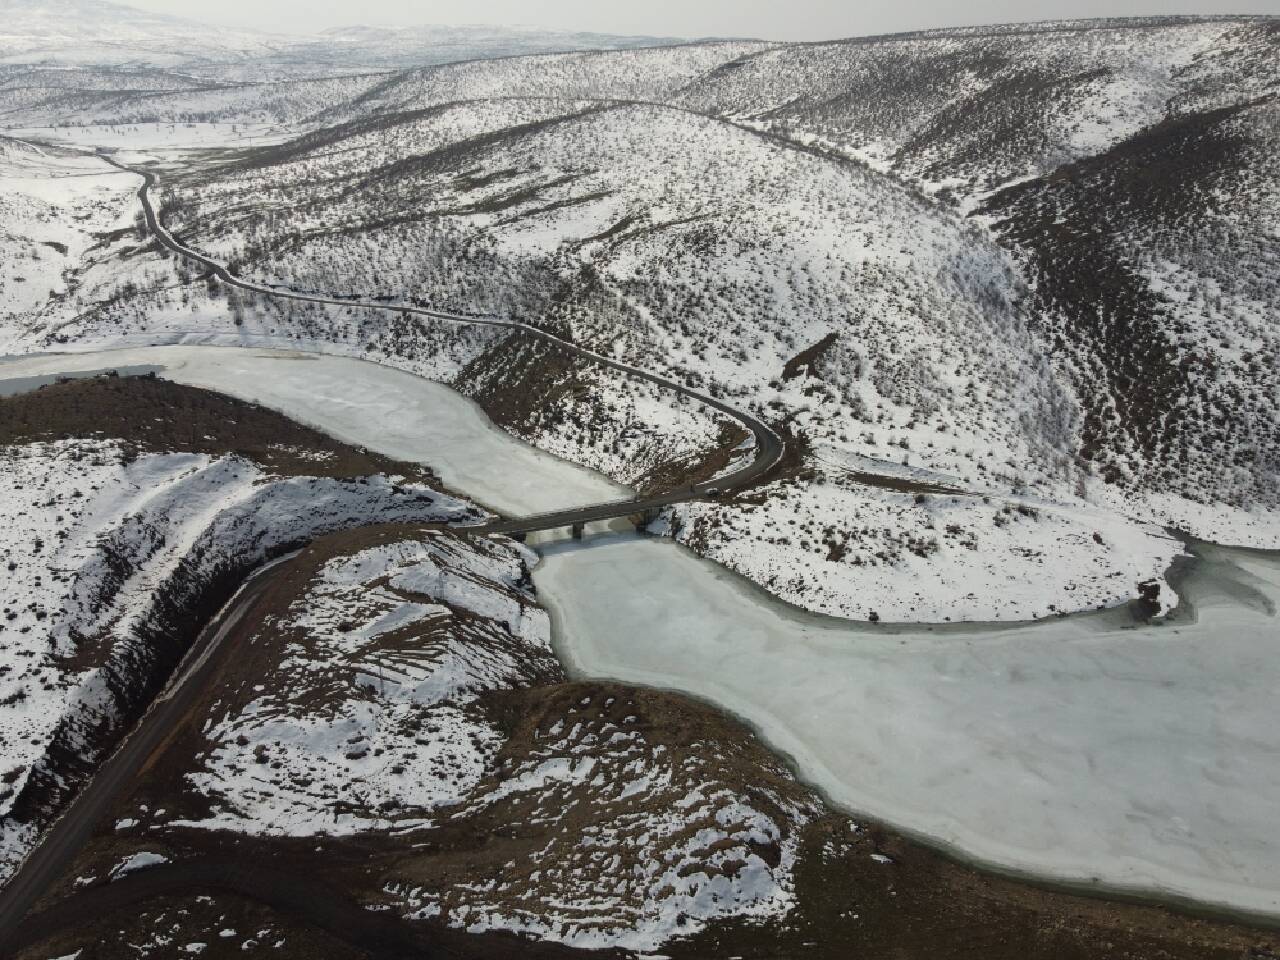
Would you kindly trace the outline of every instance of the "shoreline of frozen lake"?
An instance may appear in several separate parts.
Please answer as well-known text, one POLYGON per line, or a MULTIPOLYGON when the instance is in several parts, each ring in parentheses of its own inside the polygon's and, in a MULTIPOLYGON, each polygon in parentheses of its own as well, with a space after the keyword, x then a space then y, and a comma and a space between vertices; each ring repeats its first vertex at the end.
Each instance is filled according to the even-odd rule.
POLYGON ((1200 546, 1203 556, 1182 579, 1179 619, 1162 626, 1135 626, 1123 609, 1031 623, 877 627, 832 621, 788 607, 749 583, 665 541, 615 536, 584 546, 567 542, 550 547, 534 578, 542 601, 552 614, 557 651, 572 674, 673 689, 714 704, 744 719, 833 803, 992 870, 1096 892, 1197 905, 1244 917, 1280 919, 1280 750, 1275 691, 1280 680, 1280 556, 1259 551, 1200 546))
MULTIPOLYGON (((1025 624, 873 627, 803 614, 726 570, 667 541, 617 535, 547 546, 534 579, 555 623, 558 653, 575 674, 678 689, 742 716, 835 803, 1000 871, 1106 891, 1191 902, 1239 914, 1280 919, 1280 746, 1274 691, 1280 688, 1280 554, 1205 546, 1181 585, 1188 602, 1168 626, 1135 627, 1120 610, 1025 624)), ((0 364, 0 379, 142 363, 169 367, 167 377, 265 404, 337 436, 394 457, 429 462, 450 486, 504 512, 530 512, 626 496, 626 488, 529 447, 494 427, 472 403, 444 387, 387 367, 347 358, 212 347, 172 347, 12 359, 0 364)))
MULTIPOLYGON (((136 376, 160 372, 163 367, 140 365, 90 369, 65 373, 55 373, 4 379, 0 379, 0 397, 6 397, 32 391, 44 386, 53 384, 63 379, 84 379, 111 372, 123 376, 136 376)), ((0 361, 0 376, 3 376, 4 366, 0 361)))
POLYGON ((132 367, 161 370, 166 378, 191 386, 214 390, 266 406, 339 439, 396 459, 430 464, 450 489, 486 507, 507 514, 541 513, 633 497, 633 491, 607 478, 532 447, 495 426, 478 405, 445 386, 394 368, 355 358, 268 348, 176 345, 66 354, 38 354, 0 359, 0 392, 5 381, 132 367))

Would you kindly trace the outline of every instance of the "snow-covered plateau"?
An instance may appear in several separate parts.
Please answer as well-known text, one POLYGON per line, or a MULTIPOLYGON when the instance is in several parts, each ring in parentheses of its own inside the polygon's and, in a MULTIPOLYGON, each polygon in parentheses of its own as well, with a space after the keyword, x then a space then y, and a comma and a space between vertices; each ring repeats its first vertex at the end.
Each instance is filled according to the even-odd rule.
POLYGON ((519 550, 504 541, 477 541, 475 546, 442 536, 372 548, 327 562, 308 591, 267 627, 297 637, 275 669, 283 679, 257 696, 204 729, 212 744, 200 771, 187 776, 192 788, 211 799, 211 816, 185 825, 270 835, 305 836, 413 826, 413 819, 461 803, 491 766, 502 737, 471 708, 478 692, 508 686, 553 667, 546 613, 532 604, 519 550), (338 797, 358 795, 363 803, 342 811, 338 797), (476 623, 453 623, 453 608, 474 616, 476 623), (426 725, 432 735, 416 747, 412 737, 426 725), (395 811, 391 818, 377 819, 378 810, 395 811))

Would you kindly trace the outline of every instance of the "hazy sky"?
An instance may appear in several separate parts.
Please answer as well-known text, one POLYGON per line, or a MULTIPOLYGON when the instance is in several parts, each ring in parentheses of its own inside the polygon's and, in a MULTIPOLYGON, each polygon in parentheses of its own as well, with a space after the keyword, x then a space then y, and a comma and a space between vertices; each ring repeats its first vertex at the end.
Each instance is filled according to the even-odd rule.
POLYGON ((775 3, 744 0, 461 0, 225 0, 197 6, 186 0, 122 0, 136 7, 227 24, 299 34, 349 24, 514 24, 615 33, 675 36, 749 36, 782 40, 824 39, 935 27, 1058 18, 1184 13, 1280 13, 1280 0, 986 0, 895 0, 889 3, 864 4, 853 0, 781 0, 775 3))

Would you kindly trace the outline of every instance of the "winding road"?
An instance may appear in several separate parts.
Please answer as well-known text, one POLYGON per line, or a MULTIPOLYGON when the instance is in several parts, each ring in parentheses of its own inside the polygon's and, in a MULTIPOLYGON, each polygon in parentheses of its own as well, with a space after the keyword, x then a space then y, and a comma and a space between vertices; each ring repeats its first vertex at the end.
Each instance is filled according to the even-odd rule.
POLYGON ((286 300, 370 309, 421 316, 463 324, 508 328, 517 333, 537 338, 603 367, 643 380, 702 404, 740 422, 753 436, 755 456, 749 464, 734 472, 705 483, 662 494, 497 522, 481 528, 486 532, 516 535, 635 515, 678 503, 704 499, 712 491, 731 492, 756 482, 782 460, 786 446, 776 431, 748 412, 663 377, 607 357, 574 344, 554 334, 519 321, 457 315, 412 305, 322 296, 244 280, 231 273, 226 266, 179 242, 161 222, 151 199, 151 191, 160 183, 156 172, 130 167, 109 156, 100 158, 120 170, 142 177, 144 182, 138 193, 149 230, 165 248, 211 271, 222 283, 259 294, 286 300))
MULTIPOLYGON (((236 627, 271 583, 266 573, 275 563, 258 570, 200 635, 172 682, 115 752, 98 770, 0 892, 0 952, 12 943, 30 909, 68 867, 120 793, 126 790, 151 756, 167 742, 218 663, 216 656, 236 627)), ((589 523, 630 516, 739 489, 758 480, 779 463, 785 452, 784 442, 772 428, 750 414, 663 377, 597 354, 535 327, 517 321, 459 316, 407 304, 392 304, 307 294, 241 280, 223 265, 177 241, 161 223, 149 195, 159 180, 154 172, 133 169, 109 157, 100 158, 113 166, 145 180, 138 193, 150 231, 165 248, 206 268, 226 284, 267 296, 290 300, 408 313, 453 322, 507 328, 545 341, 602 366, 651 383, 702 404, 739 421, 754 436, 754 459, 742 468, 706 483, 655 495, 523 517, 498 519, 468 528, 473 533, 521 536, 532 532, 570 527, 576 532, 589 523)))

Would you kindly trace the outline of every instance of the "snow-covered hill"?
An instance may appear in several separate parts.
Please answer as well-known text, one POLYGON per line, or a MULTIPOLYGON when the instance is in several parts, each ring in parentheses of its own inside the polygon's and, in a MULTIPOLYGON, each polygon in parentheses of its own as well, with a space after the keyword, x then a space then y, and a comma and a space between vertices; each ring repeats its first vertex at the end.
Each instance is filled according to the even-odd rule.
POLYGON ((1050 177, 1010 188, 994 196, 980 211, 1002 242, 1016 250, 1035 286, 1035 306, 1065 370, 1069 371, 1084 410, 1080 454, 1113 490, 1148 497, 1154 517, 1209 538, 1271 546, 1275 542, 1220 523, 1215 506, 1273 513, 1280 504, 1280 326, 1280 163, 1277 159, 1280 100, 1266 100, 1178 116, 1139 133, 1096 157, 1078 161, 1050 177))
POLYGON ((689 933, 718 918, 779 916, 790 908, 798 834, 817 812, 815 804, 777 765, 761 765, 753 781, 734 782, 740 752, 755 760, 756 744, 730 751, 714 738, 689 746, 666 738, 629 698, 569 688, 551 649, 549 616, 535 604, 527 564, 536 557, 509 541, 434 532, 327 559, 277 616, 265 622, 248 644, 265 668, 259 673, 237 670, 204 725, 199 754, 175 757, 183 790, 156 812, 138 811, 151 837, 217 830, 263 838, 301 837, 328 844, 392 835, 412 839, 380 882, 377 900, 397 912, 471 930, 511 930, 577 945, 651 950, 676 933, 689 933), (447 869, 444 883, 423 883, 420 863, 465 844, 457 828, 500 822, 512 852, 470 851, 465 869, 447 869), (530 704, 518 726, 500 718, 501 701, 517 696, 530 704), (501 884, 475 882, 503 863, 501 884))
POLYGON ((401 110, 470 96, 563 94, 573 85, 593 96, 606 88, 613 97, 661 99, 716 65, 768 45, 750 42, 699 43, 680 46, 653 38, 492 27, 358 27, 330 30, 316 36, 278 36, 224 30, 177 18, 157 16, 103 0, 0 0, 0 12, 9 18, 0 35, 0 123, 12 128, 119 124, 213 122, 299 124, 324 111, 326 124, 388 107, 401 110), (618 51, 617 61, 601 51, 618 51))
POLYGON ((1277 118, 1280 107, 1280 20, 1273 18, 1179 18, 1042 24, 1031 28, 974 29, 765 51, 684 90, 678 101, 841 155, 860 159, 977 217, 1013 256, 1035 293, 1029 305, 1084 413, 1079 457, 1108 482, 1095 496, 1205 536, 1258 545, 1274 544, 1273 527, 1250 516, 1280 506, 1280 413, 1274 388, 1280 355, 1274 318, 1280 299, 1275 249, 1277 118), (1219 503, 1239 512, 1235 522, 1223 518, 1219 503))
POLYGON ((411 111, 466 100, 543 97, 564 99, 663 100, 720 66, 769 45, 751 42, 713 42, 608 52, 594 51, 445 63, 394 71, 342 59, 342 69, 329 68, 327 58, 263 62, 251 78, 241 75, 241 67, 191 67, 181 72, 143 68, 50 68, 43 66, 12 66, 0 71, 0 123, 19 128, 187 122, 269 123, 309 129, 327 127, 373 114, 411 111))
POLYGON ((0 90, 0 122, 25 128, 82 125, 104 126, 173 123, 299 124, 336 103, 362 97, 383 81, 382 75, 370 74, 244 84, 213 82, 199 83, 167 73, 142 72, 140 86, 133 88, 138 73, 80 70, 71 78, 40 70, 12 73, 4 90, 0 90))
POLYGON ((0 399, 0 519, 8 532, 0 552, 7 583, 0 632, 0 878, 5 879, 96 763, 154 696, 195 639, 192 624, 216 609, 238 577, 283 547, 332 531, 371 522, 475 520, 480 511, 396 474, 344 479, 346 449, 313 433, 297 433, 285 419, 243 404, 209 400, 202 392, 156 381, 113 380, 53 386, 38 394, 0 399))
POLYGON ((396 113, 439 106, 462 101, 530 98, 663 101, 678 94, 687 85, 740 58, 771 46, 762 42, 712 42, 612 52, 586 52, 448 64, 395 74, 363 98, 337 106, 324 120, 331 122, 377 113, 396 113))
MULTIPOLYGON (((1030 296, 1011 259, 984 231, 858 164, 682 109, 655 105, 504 99, 443 104, 409 114, 380 116, 320 132, 176 186, 164 202, 178 233, 256 277, 297 287, 416 299, 452 311, 530 316, 600 350, 649 366, 786 423, 809 452, 795 468, 803 510, 776 494, 726 508, 685 510, 672 527, 688 541, 799 603, 827 612, 898 619, 1024 616, 1121 600, 1161 573, 1170 556, 1165 540, 1100 517, 1087 506, 1087 476, 1075 465, 1079 409, 1023 301, 1030 296), (913 503, 918 493, 978 493, 954 502, 943 519, 913 503), (1049 583, 1026 551, 1074 556, 1049 583), (1046 512, 1016 498, 1028 493, 1067 502, 1046 512), (857 493, 869 478, 889 491, 872 496, 857 493), (1006 520, 1029 518, 1013 537, 1006 520), (1027 590, 1001 589, 1011 578, 1027 590)), ((640 485, 690 469, 717 443, 717 433, 663 413, 663 398, 576 365, 553 373, 550 357, 520 358, 501 347, 461 372, 454 381, 538 444, 640 485), (510 411, 512 393, 540 391, 548 398, 539 409, 510 411), (546 388, 527 369, 538 367, 562 388, 546 388)))
POLYGON ((1166 116, 1280 93, 1280 69, 1275 58, 1280 22, 1272 18, 1240 19, 1173 19, 1051 22, 1031 28, 994 28, 948 31, 812 45, 778 47, 749 57, 683 90, 676 102, 694 109, 720 114, 863 160, 921 187, 962 201, 1013 181, 1042 175, 1073 159, 1096 155, 1166 116))
MULTIPOLYGON (((675 511, 665 529, 798 603, 826 612, 887 618, 1020 617, 1120 601, 1160 579, 1172 550, 1151 522, 1234 543, 1274 546, 1280 523, 1275 307, 1277 21, 1265 18, 1168 18, 960 30, 817 45, 727 43, 516 58, 257 87, 155 90, 92 107, 80 119, 186 118, 269 121, 289 141, 168 170, 163 212, 180 236, 251 276, 300 288, 415 301, 459 312, 521 316, 759 411, 792 435, 794 456, 777 485, 747 499, 675 511), (1046 578, 1040 559, 1069 558, 1046 578)), ((212 325, 361 353, 445 379, 479 400, 499 422, 542 446, 644 487, 713 476, 741 452, 733 429, 640 386, 537 349, 374 312, 290 307, 225 292, 142 246, 120 241, 100 254, 70 302, 27 310, 12 322, 13 343, 52 343, 212 325)))
MULTIPOLYGON (((1013 302, 1020 292, 1010 261, 977 230, 856 165, 834 162, 716 120, 661 106, 626 105, 601 109, 580 103, 535 100, 469 103, 337 129, 177 186, 163 201, 178 233, 257 275, 314 290, 328 283, 373 296, 402 294, 458 312, 518 313, 557 327, 594 346, 764 406, 790 359, 834 331, 841 335, 836 353, 861 376, 843 376, 830 392, 848 408, 875 408, 882 398, 901 408, 961 411, 972 427, 1016 443, 1025 433, 1010 410, 1027 411, 1033 437, 1020 459, 1048 464, 1068 437, 1055 409, 1063 403, 1013 302), (945 381, 929 375, 926 358, 945 349, 961 351, 945 381), (966 393, 965 377, 984 385, 966 393), (437 256, 403 255, 431 249, 437 256)), ((940 452, 936 466, 960 467, 940 452)))

